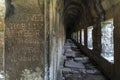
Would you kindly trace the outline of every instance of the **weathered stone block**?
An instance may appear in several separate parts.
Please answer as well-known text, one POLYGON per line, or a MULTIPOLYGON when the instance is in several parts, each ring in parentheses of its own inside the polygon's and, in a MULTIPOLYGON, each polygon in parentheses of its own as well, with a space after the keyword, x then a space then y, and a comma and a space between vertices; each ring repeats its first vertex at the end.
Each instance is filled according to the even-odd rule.
POLYGON ((76 68, 80 68, 84 69, 86 67, 80 62, 76 62, 72 60, 68 60, 66 61, 65 62, 65 67, 69 67, 76 68))
POLYGON ((5 72, 7 76, 6 75, 6 80, 27 80, 25 79, 32 80, 43 80, 44 72, 44 35, 45 37, 44 33, 45 29, 43 25, 44 24, 43 20, 44 16, 43 11, 43 0, 40 0, 39 6, 37 0, 28 0, 26 3, 26 0, 18 0, 16 1, 14 0, 12 3, 15 9, 15 13, 11 16, 7 17, 5 23, 6 21, 5 42, 5 72))

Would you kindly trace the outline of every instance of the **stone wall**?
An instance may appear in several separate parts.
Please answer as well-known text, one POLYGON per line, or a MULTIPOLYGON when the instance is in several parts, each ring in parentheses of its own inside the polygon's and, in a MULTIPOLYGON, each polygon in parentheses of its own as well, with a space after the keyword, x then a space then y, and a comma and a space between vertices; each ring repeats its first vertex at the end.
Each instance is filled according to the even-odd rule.
POLYGON ((120 65, 120 17, 119 19, 120 13, 120 3, 119 6, 116 10, 115 12, 114 23, 115 28, 114 31, 114 41, 115 39, 114 44, 114 48, 115 46, 114 52, 115 56, 114 54, 115 58, 114 56, 115 59, 114 68, 114 73, 113 77, 114 75, 114 80, 119 80, 120 78, 120 67, 119 69, 120 65))
POLYGON ((5 12, 6 8, 5 7, 5 1, 4 0, 0 0, 0 77, 1 75, 0 80, 3 80, 4 78, 4 70, 3 72, 4 66, 4 34, 5 22, 4 24, 5 12))
POLYGON ((24 80, 28 79, 29 80, 33 80, 37 79, 39 80, 43 80, 44 74, 44 38, 45 34, 44 21, 44 17, 43 0, 16 0, 12 0, 12 2, 10 2, 6 5, 11 5, 12 7, 7 9, 5 24, 5 68, 6 80, 24 80), (12 10, 14 12, 11 14, 12 10))
MULTIPOLYGON (((102 47, 101 40, 102 35, 101 32, 101 23, 102 21, 100 20, 96 21, 93 25, 94 29, 93 30, 93 50, 88 49, 86 45, 88 44, 86 43, 85 42, 85 46, 81 45, 81 43, 77 43, 80 48, 83 52, 84 53, 90 57, 91 59, 92 60, 93 60, 99 69, 101 69, 102 72, 111 80, 119 80, 120 76, 120 69, 119 71, 120 63, 120 51, 119 44, 120 46, 119 42, 120 44, 119 40, 120 42, 119 38, 120 40, 119 34, 120 36, 120 22, 119 18, 120 14, 119 16, 120 12, 120 3, 116 3, 116 5, 112 6, 105 11, 106 13, 105 18, 106 16, 106 20, 113 18, 114 22, 114 24, 113 22, 115 28, 114 29, 114 63, 112 63, 108 61, 101 56, 102 47)), ((78 31, 82 29, 87 29, 85 28, 90 26, 85 26, 81 28, 76 28, 75 26, 76 31, 78 31)), ((85 33, 85 41, 87 40, 86 35, 85 33)))
MULTIPOLYGON (((63 20, 61 16, 62 16, 61 11, 59 13, 59 9, 55 9, 61 5, 57 5, 57 0, 50 0, 52 1, 46 0, 7 0, 5 1, 7 2, 0 6, 0 10, 3 11, 0 15, 0 42, 1 40, 0 47, 0 70, 3 70, 3 62, 4 64, 5 76, 6 80, 54 80, 59 79, 60 75, 61 75, 60 66, 61 53, 63 52, 63 47, 65 39, 65 28, 64 28, 62 20, 63 20), (4 38, 4 32, 3 34, 4 28, 4 21, 5 23, 5 39, 4 38), (5 52, 3 57, 3 46, 5 52), (5 4, 6 4, 6 15, 5 12, 5 4), (5 40, 5 41, 5 45, 3 41, 5 40)), ((1 73, 4 74, 4 72, 1 73)))
POLYGON ((65 32, 64 27, 62 21, 61 14, 56 10, 59 6, 60 5, 56 5, 57 1, 58 0, 45 0, 45 35, 46 33, 45 38, 46 39, 45 46, 46 44, 45 49, 45 62, 46 62, 45 66, 46 64, 45 69, 45 80, 58 80, 61 74, 60 68, 59 64, 60 66, 60 63, 61 55, 63 51, 63 47, 65 39, 65 32))

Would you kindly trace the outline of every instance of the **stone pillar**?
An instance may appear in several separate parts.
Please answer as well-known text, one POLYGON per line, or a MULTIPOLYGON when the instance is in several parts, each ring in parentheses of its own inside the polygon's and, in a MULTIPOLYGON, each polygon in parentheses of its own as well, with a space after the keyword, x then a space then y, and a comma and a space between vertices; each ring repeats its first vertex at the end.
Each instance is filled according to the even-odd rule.
POLYGON ((82 44, 81 41, 82 40, 81 35, 81 28, 80 31, 80 46, 82 44))
POLYGON ((1 75, 0 80, 3 80, 4 78, 4 74, 3 76, 4 72, 4 70, 3 72, 4 68, 4 31, 5 25, 4 21, 5 17, 5 9, 6 11, 5 4, 5 0, 0 0, 0 77, 1 75))
POLYGON ((101 23, 96 23, 93 28, 93 34, 92 32, 93 38, 93 51, 97 52, 98 54, 98 51, 100 56, 102 46, 101 43, 101 23))
POLYGON ((76 42, 78 43, 78 31, 75 33, 77 34, 77 38, 76 42))
POLYGON ((45 61, 44 66, 45 64, 45 74, 44 79, 47 80, 49 79, 49 72, 50 60, 49 55, 50 57, 50 51, 49 47, 50 41, 50 33, 49 35, 50 31, 49 33, 50 23, 49 25, 50 19, 49 14, 48 14, 50 10, 49 9, 50 1, 48 0, 44 0, 44 10, 45 12, 44 13, 45 17, 44 15, 44 20, 45 34, 45 51, 44 55, 45 57, 45 61))
POLYGON ((119 17, 120 15, 120 4, 118 8, 119 8, 119 9, 116 9, 116 11, 114 19, 114 27, 115 25, 114 32, 114 73, 113 74, 114 80, 119 80, 120 78, 120 18, 119 17))
POLYGON ((78 32, 78 42, 80 45, 80 29, 78 32))
POLYGON ((80 45, 82 45, 82 29, 80 29, 80 45))
POLYGON ((87 47, 87 28, 84 28, 84 39, 85 47, 87 47))
POLYGON ((43 80, 44 74, 44 36, 45 36, 44 33, 45 30, 44 25, 44 15, 43 0, 11 0, 13 1, 9 4, 7 5, 12 5, 11 7, 12 9, 9 8, 7 11, 7 14, 5 22, 6 26, 5 27, 6 31, 5 29, 5 66, 6 80, 27 80, 25 79, 31 80, 40 79, 38 80, 43 80), (12 14, 9 12, 13 12, 12 14), (10 14, 12 15, 9 15, 10 14))

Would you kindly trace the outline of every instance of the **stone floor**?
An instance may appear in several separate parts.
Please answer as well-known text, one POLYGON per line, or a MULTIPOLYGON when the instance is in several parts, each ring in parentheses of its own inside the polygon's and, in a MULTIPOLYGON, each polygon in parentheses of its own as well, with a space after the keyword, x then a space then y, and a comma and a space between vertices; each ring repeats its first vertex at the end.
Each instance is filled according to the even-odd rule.
POLYGON ((62 79, 60 80, 107 80, 102 74, 96 67, 96 66, 93 65, 90 61, 88 57, 81 53, 79 48, 77 48, 77 47, 73 42, 72 40, 68 39, 65 44, 64 47, 65 50, 62 56, 62 62, 61 60, 62 64, 61 67, 62 75, 62 79))

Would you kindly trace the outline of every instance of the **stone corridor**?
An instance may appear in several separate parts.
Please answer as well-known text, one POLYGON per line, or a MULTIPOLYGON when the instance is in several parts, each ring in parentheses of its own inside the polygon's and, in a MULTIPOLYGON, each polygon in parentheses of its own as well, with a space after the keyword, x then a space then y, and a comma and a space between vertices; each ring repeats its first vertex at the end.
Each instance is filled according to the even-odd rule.
POLYGON ((96 67, 96 66, 92 64, 89 58, 83 54, 82 53, 80 50, 71 39, 67 39, 64 46, 64 52, 62 56, 61 66, 62 78, 61 80, 107 80, 103 75, 96 67))
POLYGON ((0 80, 109 80, 120 80, 120 17, 120 0, 0 0, 0 80))

